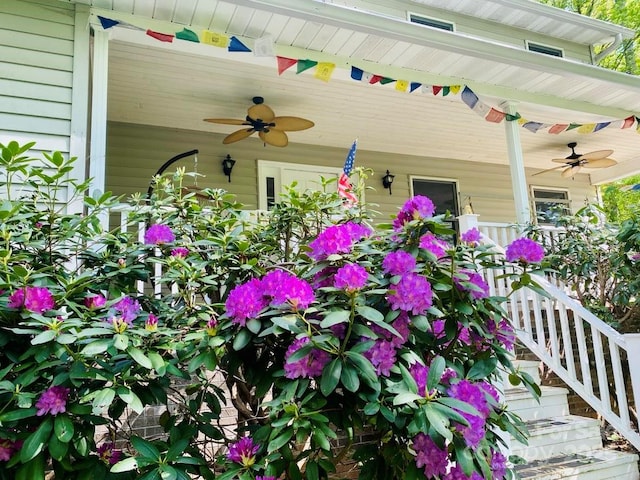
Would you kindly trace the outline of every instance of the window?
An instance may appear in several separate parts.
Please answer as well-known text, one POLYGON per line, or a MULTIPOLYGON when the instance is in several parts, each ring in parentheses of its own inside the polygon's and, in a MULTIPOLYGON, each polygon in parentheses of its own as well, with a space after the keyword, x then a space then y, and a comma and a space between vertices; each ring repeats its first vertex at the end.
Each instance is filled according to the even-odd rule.
POLYGON ((409 13, 409 20, 410 22, 435 28, 450 31, 454 31, 454 24, 450 22, 442 20, 426 17, 419 15, 409 13))
POLYGON ((526 48, 530 51, 544 54, 557 57, 564 57, 564 53, 562 49, 546 45, 526 41, 526 48))
POLYGON ((458 205, 457 182, 452 180, 429 179, 412 177, 412 195, 423 195, 429 197, 433 202, 436 208, 436 214, 439 215, 449 211, 448 219, 452 219, 458 215, 458 205))
POLYGON ((566 215, 570 213, 570 203, 568 191, 563 189, 532 187, 532 191, 535 208, 537 222, 540 224, 555 224, 557 219, 562 216, 566 215))

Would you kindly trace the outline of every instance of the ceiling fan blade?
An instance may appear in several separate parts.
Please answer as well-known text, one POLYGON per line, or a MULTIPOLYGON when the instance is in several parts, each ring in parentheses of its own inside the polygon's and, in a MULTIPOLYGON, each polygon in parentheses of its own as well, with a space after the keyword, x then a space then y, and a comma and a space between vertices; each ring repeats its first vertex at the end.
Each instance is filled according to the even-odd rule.
POLYGON ((609 157, 609 155, 613 154, 613 150, 608 149, 606 150, 602 150, 594 151, 581 155, 580 158, 582 160, 596 160, 603 159, 607 157, 609 157))
POLYGON ((203 119, 204 121, 212 123, 224 124, 235 125, 249 125, 249 123, 244 120, 233 119, 221 118, 211 118, 209 119, 203 119))
POLYGON ((606 168, 617 164, 617 162, 610 158, 601 158, 603 159, 598 159, 586 161, 581 164, 586 168, 606 168))
POLYGON ((236 131, 224 138, 223 144, 228 144, 236 142, 246 138, 250 136, 255 131, 252 127, 248 129, 244 129, 236 131))
POLYGON ((559 166, 552 168, 540 171, 533 174, 531 175, 534 176, 561 169, 566 167, 564 166, 566 165, 561 165, 563 166, 559 166))
POLYGON ((265 104, 261 103, 253 106, 248 109, 248 116, 252 119, 256 120, 259 119, 266 123, 272 122, 275 116, 273 110, 265 104))
POLYGON ((285 147, 288 143, 288 138, 285 132, 280 130, 272 129, 265 132, 259 132, 260 138, 266 143, 273 146, 280 147, 285 147))
POLYGON ((566 169, 561 173, 561 177, 564 178, 569 178, 573 176, 578 173, 581 169, 581 165, 575 165, 577 166, 572 166, 566 169))
POLYGON ((569 164, 574 161, 578 159, 577 158, 572 160, 573 159, 567 158, 555 158, 551 160, 556 163, 560 163, 569 164))
POLYGON ((276 125, 273 128, 280 130, 287 131, 297 131, 304 130, 310 128, 314 126, 314 122, 303 118, 290 116, 282 116, 280 117, 275 117, 272 122, 276 125))

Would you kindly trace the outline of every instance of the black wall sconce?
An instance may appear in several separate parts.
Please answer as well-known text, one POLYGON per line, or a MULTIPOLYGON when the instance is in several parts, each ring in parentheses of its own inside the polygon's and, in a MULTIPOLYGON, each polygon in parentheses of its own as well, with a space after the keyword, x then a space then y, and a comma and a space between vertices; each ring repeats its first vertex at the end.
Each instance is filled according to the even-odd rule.
POLYGON ((386 175, 382 177, 382 181, 383 187, 388 189, 389 191, 390 196, 392 192, 391 187, 394 180, 394 175, 390 174, 389 170, 386 170, 386 175))
POLYGON ((236 161, 231 158, 229 154, 228 155, 227 153, 226 158, 223 159, 222 163, 224 175, 226 175, 230 184, 231 180, 231 173, 236 161))

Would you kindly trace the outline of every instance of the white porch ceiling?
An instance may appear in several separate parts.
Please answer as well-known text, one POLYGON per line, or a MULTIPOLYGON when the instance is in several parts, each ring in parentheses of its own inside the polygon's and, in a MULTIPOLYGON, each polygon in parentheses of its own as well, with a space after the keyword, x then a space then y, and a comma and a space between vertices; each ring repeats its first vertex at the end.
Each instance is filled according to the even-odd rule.
MULTIPOLYGON (((161 31, 173 24, 174 32, 184 26, 236 35, 248 42, 268 34, 275 39, 278 55, 335 62, 338 66, 330 82, 317 81, 310 72, 277 74, 276 60, 187 42, 161 43, 135 30, 113 29, 110 50, 109 83, 109 120, 224 133, 231 133, 235 127, 202 122, 203 117, 243 118, 253 96, 262 96, 278 115, 304 116, 317 124, 311 130, 290 133, 290 142, 348 148, 355 137, 359 139, 359 149, 507 164, 504 125, 488 123, 473 112, 457 96, 435 97, 429 94, 396 92, 393 85, 365 85, 349 79, 350 64, 391 77, 441 85, 468 84, 483 101, 498 108, 504 99, 517 101, 517 109, 526 119, 552 123, 571 122, 586 123, 620 119, 640 111, 640 79, 581 64, 467 38, 390 19, 371 18, 359 11, 312 0, 239 0, 235 1, 199 0, 85 0, 112 16, 136 14, 161 31)), ((598 183, 640 170, 640 136, 633 131, 608 128, 584 136, 573 131, 555 135, 520 130, 526 166, 543 169, 554 166, 549 159, 568 155, 567 142, 578 141, 578 152, 612 148, 619 166, 597 171, 592 178, 598 183)), ((404 3, 422 3, 472 14, 479 4, 524 4, 507 16, 515 25, 532 14, 527 0, 455 0, 416 0, 404 3)), ((608 29, 597 22, 582 29, 586 42, 617 32, 615 26, 608 29)), ((565 18, 561 18, 536 27, 542 30, 565 18)), ((571 22, 567 21, 566 34, 571 35, 571 22)), ((484 14, 493 16, 492 9, 484 8, 484 14)))

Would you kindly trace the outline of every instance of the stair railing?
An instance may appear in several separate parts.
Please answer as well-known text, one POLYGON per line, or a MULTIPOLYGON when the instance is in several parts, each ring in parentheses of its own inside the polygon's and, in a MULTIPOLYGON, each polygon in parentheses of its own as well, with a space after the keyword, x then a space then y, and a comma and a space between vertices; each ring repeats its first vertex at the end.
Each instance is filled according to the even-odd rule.
MULTIPOLYGON (((640 334, 621 334, 585 308, 576 300, 568 295, 566 289, 558 288, 556 279, 532 274, 533 279, 546 295, 527 287, 517 290, 507 297, 505 308, 521 343, 533 353, 571 389, 576 393, 637 449, 640 449, 640 437, 637 414, 640 401, 640 334)), ((519 236, 517 230, 496 225, 478 226, 483 233, 483 241, 492 245, 497 253, 505 254, 503 248, 491 239, 490 234, 497 234, 503 246, 519 236)), ((492 295, 506 296, 509 271, 498 269, 485 271, 492 295)))

